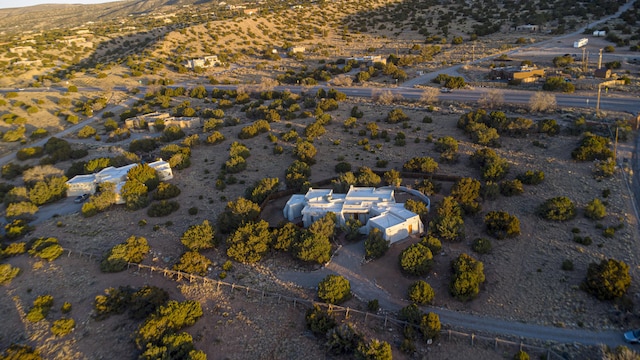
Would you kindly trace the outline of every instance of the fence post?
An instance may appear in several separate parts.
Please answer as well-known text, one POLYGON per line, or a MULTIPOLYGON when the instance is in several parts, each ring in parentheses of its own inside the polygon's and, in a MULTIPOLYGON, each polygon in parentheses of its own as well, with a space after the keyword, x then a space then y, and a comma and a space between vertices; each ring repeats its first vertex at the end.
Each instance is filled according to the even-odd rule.
POLYGON ((262 292, 261 301, 263 301, 265 294, 264 289, 262 292))
POLYGON ((387 322, 388 318, 387 320, 388 315, 386 313, 385 316, 384 325, 386 328, 387 324, 387 322))
POLYGON ((248 298, 249 294, 249 287, 247 287, 246 290, 246 295, 248 298))
POLYGON ((231 292, 232 294, 235 288, 235 283, 233 283, 231 287, 231 292))
POLYGON ((448 340, 451 341, 451 330, 448 330, 448 340))
POLYGON ((347 307, 345 317, 345 319, 349 319, 349 309, 350 311, 349 307, 347 307))
POLYGON ((494 349, 496 352, 498 349, 498 340, 499 339, 495 338, 495 342, 494 349))
POLYGON ((293 301, 294 309, 296 307, 297 299, 294 298, 294 303, 293 301))
POLYGON ((368 312, 365 312, 364 324, 366 325, 367 318, 368 314, 368 312))
POLYGON ((474 343, 474 340, 475 334, 471 334, 471 344, 473 347, 474 343))
POLYGON ((219 291, 220 285, 220 281, 217 281, 217 290, 215 291, 219 291))

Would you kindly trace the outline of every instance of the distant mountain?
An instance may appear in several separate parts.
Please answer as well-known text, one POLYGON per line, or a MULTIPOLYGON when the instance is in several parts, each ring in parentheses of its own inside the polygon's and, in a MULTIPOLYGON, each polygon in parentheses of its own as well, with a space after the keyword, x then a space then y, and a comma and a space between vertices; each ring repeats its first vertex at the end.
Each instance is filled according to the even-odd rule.
POLYGON ((62 28, 66 28, 83 25, 89 22, 108 21, 133 15, 155 12, 170 12, 185 5, 206 4, 214 4, 218 1, 202 0, 126 0, 115 2, 88 5, 80 4, 64 4, 54 5, 50 4, 8 9, 0 9, 0 32, 7 34, 62 28))

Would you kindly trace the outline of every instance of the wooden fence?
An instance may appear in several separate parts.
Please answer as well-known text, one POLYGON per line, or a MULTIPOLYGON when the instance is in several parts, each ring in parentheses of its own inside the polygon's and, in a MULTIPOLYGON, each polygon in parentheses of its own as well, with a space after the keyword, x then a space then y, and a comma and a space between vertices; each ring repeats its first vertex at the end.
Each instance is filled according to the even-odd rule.
MULTIPOLYGON (((147 271, 151 274, 156 273, 162 274, 166 278, 176 281, 187 281, 191 283, 200 283, 210 286, 220 292, 227 291, 230 295, 237 294, 242 294, 247 298, 262 302, 270 302, 279 305, 287 305, 287 309, 301 307, 305 309, 311 308, 315 305, 325 309, 339 319, 346 320, 350 319, 363 321, 363 326, 383 328, 394 326, 400 331, 407 325, 416 326, 405 321, 397 319, 394 314, 384 311, 373 313, 321 302, 313 300, 276 293, 228 282, 160 267, 134 263, 127 263, 127 270, 147 271)), ((493 337, 484 336, 450 329, 440 331, 440 340, 449 342, 463 340, 467 341, 470 346, 482 346, 486 348, 492 348, 498 352, 515 354, 519 350, 525 351, 531 355, 544 355, 549 360, 565 358, 549 348, 493 337)), ((91 259, 101 259, 99 255, 65 249, 68 257, 73 255, 91 259)))

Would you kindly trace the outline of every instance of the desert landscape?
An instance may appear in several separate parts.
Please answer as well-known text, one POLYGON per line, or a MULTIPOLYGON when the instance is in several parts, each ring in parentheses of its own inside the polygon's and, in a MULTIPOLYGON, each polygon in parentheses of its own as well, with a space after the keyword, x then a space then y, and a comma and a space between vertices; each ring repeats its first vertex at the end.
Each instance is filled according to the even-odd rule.
MULTIPOLYGON (((61 31, 32 25, 33 31, 5 28, 0 83, 2 190, 5 204, 0 308, 6 325, 0 331, 0 348, 4 359, 30 355, 45 359, 168 358, 172 359, 425 358, 445 359, 558 358, 587 359, 634 357, 633 349, 617 349, 626 330, 638 328, 638 221, 635 198, 636 113, 626 107, 594 111, 599 81, 592 76, 597 49, 615 45, 603 58, 613 69, 602 103, 637 98, 639 62, 634 61, 635 5, 601 25, 620 38, 590 38, 588 62, 570 44, 584 34, 552 41, 565 31, 592 24, 596 16, 568 17, 566 23, 545 22, 545 31, 524 33, 506 24, 491 30, 479 14, 466 14, 460 6, 377 1, 231 6, 187 3, 172 6, 132 0, 139 11, 123 17, 118 3, 95 5, 96 14, 109 9, 114 17, 61 31), (290 195, 314 188, 348 189, 349 185, 372 186, 399 185, 420 190, 430 198, 430 210, 420 213, 426 231, 394 243, 374 259, 367 255, 372 236, 338 226, 328 238, 301 228, 289 236, 282 210, 290 195), (85 201, 63 196, 67 179, 137 162, 141 168, 161 157, 172 166, 173 179, 127 177, 118 198, 107 186, 85 201), (548 79, 522 83, 490 80, 491 70, 506 64, 533 63, 586 99, 586 108, 560 105, 570 96, 560 90, 546 91, 548 79), (478 292, 463 298, 457 291, 452 265, 463 253, 481 264, 478 292), (320 292, 326 275, 337 275, 351 284, 346 298, 332 305, 320 292), (402 263, 405 250, 419 245, 430 255, 426 272, 412 275, 402 263), (598 264, 622 264, 612 287, 590 281, 598 264), (429 300, 418 300, 410 289, 425 282, 433 294, 429 300), (497 232, 488 225, 491 215, 511 218, 509 233, 501 222, 497 232), (189 66, 187 61, 213 55, 220 65, 189 66), (507 102, 510 90, 531 92, 523 103, 507 102), (564 329, 570 341, 555 339, 544 329, 564 329), (503 323, 523 324, 519 330, 493 331, 503 323), (448 94, 441 90, 452 79, 463 84, 448 94), (549 200, 566 199, 565 207, 549 210, 549 200), (365 64, 364 56, 377 56, 386 63, 365 64), (431 164, 431 168, 410 168, 411 161, 431 164), (144 116, 165 112, 167 121, 144 116)), ((396 189, 395 200, 421 209, 414 197, 396 189)), ((0 10, 0 15, 18 20, 19 10, 0 10)))

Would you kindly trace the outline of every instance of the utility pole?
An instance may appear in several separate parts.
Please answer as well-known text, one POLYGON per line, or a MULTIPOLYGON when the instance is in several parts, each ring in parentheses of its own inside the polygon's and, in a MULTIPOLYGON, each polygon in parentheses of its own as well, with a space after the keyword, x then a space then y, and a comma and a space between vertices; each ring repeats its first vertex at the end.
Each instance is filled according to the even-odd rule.
POLYGON ((599 51, 599 52, 598 68, 596 69, 601 69, 602 67, 602 60, 603 50, 602 47, 599 51))
POLYGON ((598 84, 597 102, 596 107, 596 113, 598 116, 599 112, 600 103, 601 93, 601 85, 603 84, 598 84))

